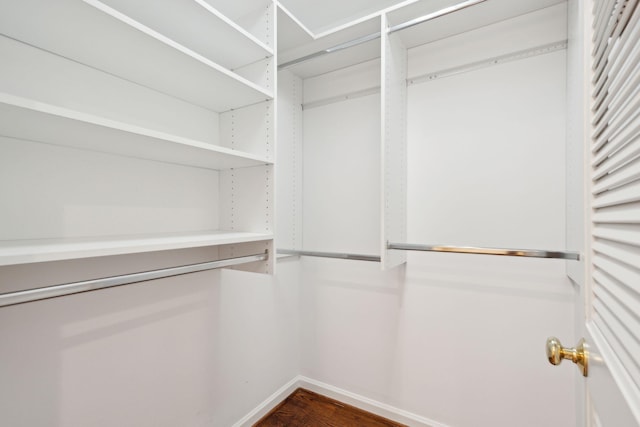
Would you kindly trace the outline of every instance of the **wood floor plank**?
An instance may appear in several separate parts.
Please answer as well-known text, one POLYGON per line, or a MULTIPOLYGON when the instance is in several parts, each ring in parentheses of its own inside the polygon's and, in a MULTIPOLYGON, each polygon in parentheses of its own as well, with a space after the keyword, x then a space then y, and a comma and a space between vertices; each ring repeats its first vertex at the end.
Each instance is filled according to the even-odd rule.
POLYGON ((385 427, 408 427, 379 416, 304 389, 298 388, 279 405, 252 427, 385 427))

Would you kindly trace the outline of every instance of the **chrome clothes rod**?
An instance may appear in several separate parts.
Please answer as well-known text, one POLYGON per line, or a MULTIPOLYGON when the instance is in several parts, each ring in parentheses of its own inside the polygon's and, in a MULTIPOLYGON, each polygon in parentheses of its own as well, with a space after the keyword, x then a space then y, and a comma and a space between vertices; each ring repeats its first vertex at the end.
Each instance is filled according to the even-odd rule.
MULTIPOLYGON (((469 7, 486 1, 488 0, 467 0, 431 13, 394 26, 388 28, 387 31, 389 34, 406 29, 437 18, 469 7)), ((381 37, 381 33, 378 32, 363 36, 305 56, 289 61, 278 66, 279 70, 284 69, 303 62, 328 54, 336 52, 374 40, 381 37)))
POLYGON ((455 253, 488 255, 509 256, 522 257, 545 258, 572 260, 579 260, 581 256, 577 252, 524 249, 488 248, 475 247, 436 245, 410 244, 406 243, 387 243, 387 249, 421 251, 455 253))
POLYGON ((357 254, 343 253, 328 252, 308 251, 298 250, 278 249, 276 253, 286 255, 306 256, 315 257, 330 258, 350 260, 354 260, 376 262, 381 262, 381 257, 377 256, 357 254))
POLYGON ((487 1, 488 0, 468 0, 439 10, 431 13, 388 28, 387 32, 390 34, 399 31, 409 28, 434 19, 443 16, 459 11, 477 4, 487 1))
POLYGON ((233 258, 161 269, 84 281, 57 285, 8 293, 0 294, 0 307, 45 299, 125 285, 186 274, 259 261, 268 260, 268 252, 260 254, 233 258))

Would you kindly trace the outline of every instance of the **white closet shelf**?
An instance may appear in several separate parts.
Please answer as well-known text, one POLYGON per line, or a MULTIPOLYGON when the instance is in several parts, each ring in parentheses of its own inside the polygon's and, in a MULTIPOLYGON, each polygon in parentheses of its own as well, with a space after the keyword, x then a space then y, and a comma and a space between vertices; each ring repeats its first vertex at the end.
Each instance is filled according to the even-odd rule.
POLYGON ((156 161, 166 162, 217 170, 257 166, 274 163, 265 158, 207 143, 123 123, 108 119, 7 94, 0 93, 0 135, 8 137, 108 153, 156 161))
POLYGON ((278 24, 278 52, 285 52, 309 43, 313 42, 314 38, 313 34, 299 21, 292 15, 278 2, 277 14, 278 24))
POLYGON ((284 67, 303 79, 323 74, 380 57, 380 19, 376 17, 340 30, 321 38, 309 41, 310 37, 302 35, 305 31, 282 10, 280 14, 286 16, 285 25, 280 29, 279 38, 286 38, 294 36, 298 43, 288 45, 286 50, 279 51, 278 58, 278 68, 284 67), (369 40, 362 43, 352 43, 361 39, 369 40))
POLYGON ((56 239, 20 240, 8 240, 0 241, 0 266, 95 257, 179 249, 246 243, 273 240, 273 234, 210 230, 198 232, 167 233, 148 235, 134 235, 128 236, 56 239))
POLYGON ((286 68, 299 77, 306 79, 321 75, 380 58, 380 39, 375 39, 370 41, 333 53, 317 57, 286 68))
POLYGON ((194 0, 198 2, 203 1, 210 5, 222 13, 236 22, 240 21, 243 18, 248 15, 253 14, 257 11, 264 10, 271 4, 271 0, 244 0, 240 1, 220 0, 194 0))
MULTIPOLYGON (((496 23, 502 21, 561 3, 563 0, 525 0, 521 1, 501 0, 493 0, 477 4, 472 6, 398 32, 405 46, 409 49, 496 23)), ((460 4, 464 0, 447 0, 438 2, 416 2, 388 13, 390 26, 398 25, 435 12, 444 8, 460 4)))
MULTIPOLYGON (((102 0, 103 3, 148 27, 164 35, 211 60, 219 63, 228 69, 236 69, 274 55, 273 49, 268 46, 224 15, 204 0, 183 1, 167 0, 102 0)), ((86 0, 91 4, 96 2, 86 0)))
MULTIPOLYGON (((96 0, 53 2, 46 0, 24 0, 16 3, 0 2, 0 26, 4 35, 161 92, 217 112, 221 112, 253 104, 273 98, 273 91, 252 82, 185 46, 96 0)), ((223 44, 230 41, 222 39, 223 44)))

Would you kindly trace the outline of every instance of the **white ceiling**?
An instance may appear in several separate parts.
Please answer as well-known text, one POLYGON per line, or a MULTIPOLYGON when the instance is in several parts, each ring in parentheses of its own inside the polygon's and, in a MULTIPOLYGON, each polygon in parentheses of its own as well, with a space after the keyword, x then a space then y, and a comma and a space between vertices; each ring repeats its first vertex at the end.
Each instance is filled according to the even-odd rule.
POLYGON ((312 32, 317 34, 328 30, 403 2, 405 0, 280 0, 280 3, 285 7, 303 24, 312 32))

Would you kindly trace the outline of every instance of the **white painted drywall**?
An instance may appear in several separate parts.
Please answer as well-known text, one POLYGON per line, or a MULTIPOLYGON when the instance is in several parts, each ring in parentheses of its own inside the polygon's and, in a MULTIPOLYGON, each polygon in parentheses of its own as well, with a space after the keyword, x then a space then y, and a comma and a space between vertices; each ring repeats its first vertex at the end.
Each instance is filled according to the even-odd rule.
POLYGON ((135 235, 156 233, 213 230, 219 227, 218 201, 219 179, 217 171, 112 155, 10 138, 0 137, 0 192, 3 196, 3 206, 0 215, 0 235, 5 240, 135 235))
POLYGON ((379 138, 380 96, 376 94, 337 103, 304 110, 303 119, 303 162, 303 245, 306 250, 319 251, 348 252, 362 254, 377 254, 380 236, 380 213, 378 207, 380 203, 380 193, 379 189, 380 165, 379 138))

